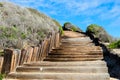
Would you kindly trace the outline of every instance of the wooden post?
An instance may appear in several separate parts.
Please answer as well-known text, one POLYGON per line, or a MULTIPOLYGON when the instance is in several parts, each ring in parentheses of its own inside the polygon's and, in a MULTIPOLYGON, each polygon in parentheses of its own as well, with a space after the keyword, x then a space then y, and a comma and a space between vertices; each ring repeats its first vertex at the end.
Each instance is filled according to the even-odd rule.
POLYGON ((19 65, 21 53, 21 50, 19 50, 15 49, 13 52, 12 56, 11 65, 10 72, 14 72, 17 66, 19 65))
POLYGON ((26 62, 29 63, 30 63, 32 58, 33 52, 33 48, 31 47, 30 46, 27 50, 26 58, 26 62))
POLYGON ((56 48, 59 47, 60 44, 58 43, 60 43, 59 39, 60 41, 59 36, 60 38, 59 33, 56 33, 56 38, 55 45, 56 43, 56 48))
POLYGON ((3 57, 0 57, 0 72, 1 74, 3 63, 3 57))
POLYGON ((33 50, 33 54, 31 60, 33 62, 35 62, 37 57, 38 49, 38 47, 34 47, 33 50))
POLYGON ((37 54, 36 57, 36 61, 39 61, 41 56, 41 53, 42 43, 41 43, 38 48, 37 54))
POLYGON ((2 73, 6 73, 13 72, 16 68, 17 65, 19 65, 20 54, 22 54, 20 52, 22 51, 10 49, 4 49, 4 58, 2 70, 2 73))
POLYGON ((27 51, 26 49, 22 49, 21 51, 21 55, 19 65, 21 65, 25 62, 25 58, 27 51))

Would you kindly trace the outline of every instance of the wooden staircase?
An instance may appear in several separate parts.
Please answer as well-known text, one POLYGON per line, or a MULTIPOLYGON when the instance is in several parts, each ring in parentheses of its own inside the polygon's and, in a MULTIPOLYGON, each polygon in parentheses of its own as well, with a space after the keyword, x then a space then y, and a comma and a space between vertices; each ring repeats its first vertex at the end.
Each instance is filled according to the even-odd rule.
POLYGON ((69 31, 65 31, 64 34, 64 36, 61 41, 61 45, 59 48, 53 49, 54 50, 50 52, 44 60, 44 61, 37 62, 25 63, 24 65, 16 67, 16 72, 9 73, 9 75, 3 80, 110 80, 109 73, 108 75, 108 70, 106 64, 102 59, 103 59, 103 52, 101 47, 99 46, 95 46, 94 43, 93 44, 91 39, 83 34, 69 31))

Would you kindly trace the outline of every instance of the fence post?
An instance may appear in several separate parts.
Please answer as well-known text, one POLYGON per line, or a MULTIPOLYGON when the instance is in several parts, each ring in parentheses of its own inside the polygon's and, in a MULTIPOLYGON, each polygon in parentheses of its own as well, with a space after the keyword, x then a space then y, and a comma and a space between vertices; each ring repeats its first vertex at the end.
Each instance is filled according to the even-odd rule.
POLYGON ((1 74, 3 63, 3 57, 0 57, 0 72, 1 74))
POLYGON ((40 49, 38 47, 34 47, 33 50, 33 54, 31 60, 33 62, 35 62, 37 58, 38 49, 40 49))
POLYGON ((21 51, 17 50, 18 51, 11 49, 4 49, 4 58, 2 70, 2 73, 7 73, 15 71, 17 65, 20 65, 18 64, 19 62, 21 51))

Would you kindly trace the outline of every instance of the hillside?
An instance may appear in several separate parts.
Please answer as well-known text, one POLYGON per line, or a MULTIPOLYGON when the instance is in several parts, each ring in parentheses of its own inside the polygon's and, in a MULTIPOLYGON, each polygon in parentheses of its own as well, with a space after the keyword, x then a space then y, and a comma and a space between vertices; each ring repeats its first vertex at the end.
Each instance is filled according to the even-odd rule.
POLYGON ((40 12, 37 11, 37 10, 30 8, 24 8, 19 6, 12 3, 4 2, 0 2, 0 48, 12 47, 15 48, 21 48, 24 46, 19 46, 23 44, 32 45, 36 45, 41 42, 40 41, 44 39, 47 34, 54 32, 58 32, 59 28, 58 24, 56 24, 54 20, 40 12))

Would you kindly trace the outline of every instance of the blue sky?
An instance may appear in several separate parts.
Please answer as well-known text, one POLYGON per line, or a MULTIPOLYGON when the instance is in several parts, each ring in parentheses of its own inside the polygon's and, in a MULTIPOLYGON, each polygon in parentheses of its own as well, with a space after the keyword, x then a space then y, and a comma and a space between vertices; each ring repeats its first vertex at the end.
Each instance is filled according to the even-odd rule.
POLYGON ((4 1, 8 1, 13 2, 19 5, 27 7, 31 7, 36 9, 40 11, 57 20, 62 24, 65 22, 69 22, 73 23, 73 24, 78 26, 84 31, 85 31, 88 25, 93 24, 97 24, 101 26, 111 35, 115 37, 119 37, 120 39, 120 0, 2 0, 4 1))

